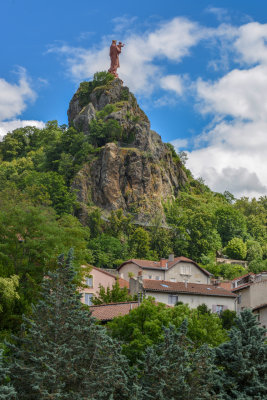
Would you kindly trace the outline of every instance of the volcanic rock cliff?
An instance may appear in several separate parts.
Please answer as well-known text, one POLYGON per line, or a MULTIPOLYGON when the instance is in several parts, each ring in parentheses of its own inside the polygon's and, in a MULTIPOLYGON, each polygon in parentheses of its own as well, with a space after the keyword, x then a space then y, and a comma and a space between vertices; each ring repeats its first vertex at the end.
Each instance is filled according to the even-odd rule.
POLYGON ((104 210, 104 214, 120 208, 133 214, 135 219, 145 223, 154 215, 162 210, 162 202, 171 196, 176 196, 181 186, 185 184, 187 180, 186 174, 179 158, 174 156, 170 147, 162 142, 161 137, 154 131, 150 129, 150 123, 148 118, 138 105, 134 95, 123 84, 121 80, 117 78, 103 85, 94 87, 93 82, 83 82, 71 100, 68 112, 69 124, 91 136, 92 141, 98 149, 91 161, 85 164, 73 180, 73 187, 76 191, 78 200, 84 213, 88 204, 94 204, 104 210))

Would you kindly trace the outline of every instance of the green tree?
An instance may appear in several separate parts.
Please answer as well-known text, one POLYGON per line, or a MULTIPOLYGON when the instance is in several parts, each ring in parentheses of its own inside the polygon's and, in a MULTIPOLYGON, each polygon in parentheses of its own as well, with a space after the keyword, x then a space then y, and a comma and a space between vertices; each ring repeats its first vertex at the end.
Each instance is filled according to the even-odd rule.
POLYGON ((127 257, 128 253, 128 247, 127 242, 123 242, 117 238, 104 233, 94 238, 89 241, 88 246, 92 253, 94 264, 98 267, 115 268, 119 266, 127 257))
POLYGON ((229 205, 225 206, 222 206, 217 209, 215 213, 216 219, 216 224, 217 230, 220 235, 222 242, 223 247, 231 240, 235 237, 239 238, 243 238, 246 232, 246 219, 244 215, 238 210, 229 205))
POLYGON ((227 309, 220 313, 220 320, 221 318, 223 328, 227 330, 231 329, 233 327, 235 319, 236 319, 236 312, 227 309))
POLYGON ((258 273, 262 272, 267 270, 267 259, 263 260, 254 260, 249 263, 249 272, 258 273))
POLYGON ((15 190, 12 191, 9 190, 0 192, 0 276, 7 278, 16 274, 19 278, 19 286, 17 291, 21 299, 16 299, 10 315, 5 314, 1 320, 1 325, 2 329, 14 329, 18 328, 21 316, 37 298, 40 284, 44 275, 47 273, 48 269, 54 269, 56 264, 57 254, 66 251, 72 244, 76 251, 75 264, 77 271, 81 271, 80 264, 92 261, 91 253, 87 248, 87 241, 89 237, 89 232, 87 228, 84 228, 76 218, 70 215, 63 216, 59 219, 52 208, 33 205, 26 196, 15 190))
POLYGON ((188 330, 187 334, 197 348, 206 343, 212 346, 216 346, 226 340, 226 333, 222 326, 221 321, 217 314, 205 313, 195 309, 191 309, 186 305, 178 305, 172 308, 166 307, 163 303, 155 304, 154 300, 150 298, 142 302, 140 306, 132 311, 127 315, 116 318, 108 324, 108 329, 113 337, 118 339, 123 343, 122 347, 124 353, 133 364, 139 359, 146 348, 163 340, 163 328, 171 324, 178 328, 186 318, 188 322, 188 330))
POLYGON ((106 304, 111 303, 115 303, 129 301, 133 300, 132 296, 128 294, 128 288, 126 287, 121 288, 119 284, 119 282, 117 278, 116 281, 112 286, 111 290, 109 286, 105 289, 102 285, 100 285, 99 290, 99 292, 97 292, 97 296, 94 297, 92 301, 94 305, 106 304))
POLYGON ((151 239, 149 234, 146 230, 141 227, 137 227, 134 231, 130 237, 129 242, 129 243, 132 253, 135 258, 146 259, 151 257, 151 248, 150 250, 151 239))
POLYGON ((251 311, 247 309, 241 312, 240 316, 236 320, 234 325, 229 333, 229 341, 222 344, 216 349, 217 359, 217 364, 221 370, 222 382, 225 392, 224 399, 229 400, 234 399, 259 400, 266 399, 267 387, 267 359, 266 331, 264 328, 259 327, 255 317, 251 311))
POLYGON ((17 398, 16 393, 14 388, 10 382, 8 365, 6 365, 3 355, 3 349, 0 348, 0 396, 1 400, 14 400, 17 398))
POLYGON ((89 212, 88 215, 87 222, 90 229, 92 239, 93 238, 95 238, 101 234, 103 230, 103 222, 101 218, 101 212, 99 208, 95 208, 89 212))
POLYGON ((123 130, 121 126, 117 120, 113 119, 108 119, 107 121, 103 121, 102 119, 97 116, 97 118, 92 120, 89 127, 90 133, 89 137, 91 142, 93 146, 98 147, 104 146, 106 143, 121 140, 123 135, 123 130))
POLYGON ((114 211, 113 210, 108 218, 107 233, 120 239, 128 238, 131 233, 133 229, 132 222, 133 217, 129 215, 124 215, 123 210, 121 209, 117 209, 119 210, 114 211))
POLYGON ((222 264, 210 263, 206 265, 204 265, 204 268, 214 275, 216 277, 222 277, 222 278, 227 280, 231 280, 247 273, 247 269, 241 265, 237 264, 222 264))
POLYGON ((30 318, 24 317, 21 336, 17 337, 14 345, 9 345, 12 351, 11 364, 11 374, 13 383, 18 392, 18 400, 25 400, 56 398, 81 400, 88 398, 97 400, 122 399, 129 399, 127 371, 128 367, 127 362, 121 354, 119 347, 111 338, 107 336, 103 327, 96 325, 89 311, 85 310, 80 301, 80 297, 73 282, 75 278, 75 273, 72 263, 72 252, 70 252, 65 264, 62 255, 59 259, 59 268, 53 273, 49 273, 49 278, 44 280, 41 299, 33 309, 30 318))
POLYGON ((216 229, 216 220, 214 212, 214 198, 210 199, 210 195, 206 193, 199 195, 193 195, 186 193, 181 193, 179 197, 173 202, 168 202, 164 205, 167 219, 167 222, 173 227, 173 249, 176 254, 182 254, 195 260, 200 261, 203 255, 215 254, 216 250, 219 250, 222 246, 220 237, 216 229))
POLYGON ((143 361, 141 364, 142 373, 140 381, 143 392, 143 399, 166 400, 185 400, 190 399, 201 400, 215 398, 213 389, 214 381, 216 377, 211 353, 207 346, 200 348, 194 352, 192 345, 186 335, 186 321, 184 321, 178 330, 173 326, 164 329, 164 337, 162 342, 151 347, 146 350, 143 361))
POLYGON ((228 242, 227 245, 224 250, 227 255, 228 256, 233 259, 243 260, 246 259, 247 252, 247 248, 246 243, 244 243, 242 239, 235 237, 228 242))
POLYGON ((75 198, 74 194, 69 191, 66 185, 63 177, 57 173, 52 171, 48 172, 41 172, 31 171, 30 173, 28 172, 22 175, 20 179, 20 183, 18 186, 21 190, 25 190, 28 194, 30 189, 32 193, 32 188, 34 185, 34 190, 32 194, 33 200, 36 195, 38 196, 38 192, 42 191, 44 196, 50 200, 53 207, 59 215, 66 214, 64 213, 72 214, 75 203, 75 198))
POLYGON ((17 292, 17 288, 19 284, 19 279, 17 275, 14 275, 9 278, 6 278, 0 277, 0 314, 3 312, 5 307, 7 308, 11 306, 15 299, 19 299, 19 296, 17 292))
POLYGON ((19 278, 16 274, 7 278, 0 277, 0 343, 1 341, 1 336, 5 337, 8 333, 7 328, 8 328, 7 323, 10 319, 13 313, 14 313, 14 309, 16 304, 16 300, 20 299, 19 293, 18 295, 19 278))
POLYGON ((151 238, 151 247, 153 251, 157 254, 159 258, 164 258, 166 257, 173 252, 172 245, 172 237, 170 229, 167 229, 163 227, 162 226, 163 215, 161 213, 157 213, 151 220, 150 234, 151 238))
POLYGON ((260 243, 254 240, 249 240, 246 242, 247 248, 247 260, 249 261, 258 260, 262 260, 263 256, 263 252, 260 243))

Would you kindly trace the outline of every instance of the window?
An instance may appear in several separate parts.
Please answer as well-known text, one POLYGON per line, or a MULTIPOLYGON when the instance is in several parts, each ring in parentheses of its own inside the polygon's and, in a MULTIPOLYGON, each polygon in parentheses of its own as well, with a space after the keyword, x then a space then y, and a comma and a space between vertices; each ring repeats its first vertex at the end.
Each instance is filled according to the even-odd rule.
POLYGON ((148 279, 152 279, 152 275, 150 275, 149 274, 148 279))
POLYGON ((221 314, 224 308, 224 306, 222 305, 216 305, 216 312, 217 314, 221 314))
POLYGON ((181 266, 181 275, 191 275, 191 266, 189 265, 183 265, 185 266, 181 266))
POLYGON ((240 304, 241 304, 241 294, 239 294, 237 298, 237 303, 240 304))
POLYGON ((86 280, 86 285, 91 288, 93 288, 93 277, 87 277, 86 280))
POLYGON ((173 295, 169 294, 168 299, 168 304, 172 304, 173 305, 177 304, 178 300, 178 295, 173 295))
POLYGON ((171 283, 172 282, 176 282, 176 279, 174 278, 170 278, 171 283))
POLYGON ((90 306, 91 304, 92 306, 92 302, 93 294, 91 294, 85 293, 85 304, 90 306))
POLYGON ((155 277, 156 280, 160 280, 160 277, 158 276, 155 277))

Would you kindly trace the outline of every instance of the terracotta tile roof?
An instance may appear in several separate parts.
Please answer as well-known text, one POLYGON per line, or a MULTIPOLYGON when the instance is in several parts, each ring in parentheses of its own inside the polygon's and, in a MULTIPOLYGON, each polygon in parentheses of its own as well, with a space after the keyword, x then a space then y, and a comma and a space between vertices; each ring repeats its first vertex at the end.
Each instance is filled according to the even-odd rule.
POLYGON ((132 259, 128 260, 121 264, 118 268, 118 270, 124 265, 127 263, 131 263, 131 262, 137 265, 143 269, 163 269, 163 270, 172 268, 175 265, 180 262, 185 262, 192 263, 198 267, 204 273, 209 276, 213 275, 212 274, 203 268, 199 266, 196 262, 188 258, 182 256, 174 258, 174 261, 168 261, 168 259, 163 260, 164 264, 166 264, 166 268, 162 268, 159 261, 155 261, 138 259, 132 259))
POLYGON ((148 291, 153 291, 173 293, 187 293, 203 295, 218 296, 233 297, 237 297, 232 292, 218 286, 203 284, 191 283, 187 283, 187 285, 183 282, 175 282, 155 280, 151 280, 143 279, 143 285, 144 289, 148 291))
POLYGON ((90 306, 90 309, 92 313, 92 316, 99 320, 103 321, 107 321, 111 320, 116 317, 121 316, 123 316, 127 314, 133 309, 137 308, 139 305, 137 301, 135 302, 126 302, 116 303, 106 304, 100 305, 90 306))
POLYGON ((119 278, 118 280, 120 288, 124 288, 125 287, 129 289, 129 282, 122 278, 119 278))
POLYGON ((258 306, 253 308, 253 311, 263 308, 266 308, 267 307, 267 303, 263 303, 265 304, 262 304, 258 306))
POLYGON ((254 273, 250 272, 246 274, 245 274, 233 279, 232 282, 239 280, 248 276, 255 275, 254 273))

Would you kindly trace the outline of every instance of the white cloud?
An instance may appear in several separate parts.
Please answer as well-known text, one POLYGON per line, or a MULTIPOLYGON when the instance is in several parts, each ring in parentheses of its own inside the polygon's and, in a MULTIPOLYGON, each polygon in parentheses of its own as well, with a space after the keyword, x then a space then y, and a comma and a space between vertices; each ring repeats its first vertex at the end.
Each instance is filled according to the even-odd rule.
POLYGON ((213 189, 219 191, 230 190, 237 196, 245 195, 256 196, 267 194, 267 65, 267 46, 264 41, 267 37, 267 25, 261 25, 257 23, 249 23, 239 28, 238 35, 232 46, 235 51, 235 61, 242 64, 247 63, 250 67, 239 69, 235 68, 216 81, 205 82, 201 78, 197 81, 195 86, 198 99, 198 110, 204 113, 210 113, 214 119, 213 126, 208 127, 195 141, 195 149, 190 153, 188 165, 196 176, 202 176, 213 189))
POLYGON ((196 88, 198 96, 201 102, 200 107, 201 112, 205 113, 209 112, 224 115, 228 115, 237 118, 257 120, 255 119, 266 119, 267 111, 267 66, 263 65, 260 65, 250 69, 234 69, 216 82, 205 82, 201 79, 198 80, 196 84, 196 88))
MULTIPOLYGON (((42 129, 45 125, 42 121, 26 120, 16 119, 17 115, 18 116, 26 109, 28 101, 34 101, 36 98, 36 94, 30 85, 29 79, 24 68, 20 67, 18 70, 19 79, 17 84, 8 82, 4 79, 0 79, 0 140, 6 133, 10 132, 15 129, 22 127, 31 126, 35 126, 42 129)), ((41 80, 41 84, 47 84, 47 81, 41 80)))
POLYGON ((174 147, 177 152, 178 152, 182 149, 186 148, 188 145, 188 140, 186 139, 176 139, 170 142, 174 147))
POLYGON ((214 14, 216 18, 220 21, 229 21, 230 19, 230 17, 227 9, 218 7, 213 7, 209 6, 211 7, 207 7, 205 11, 208 13, 214 14))
POLYGON ((18 84, 12 84, 3 79, 0 79, 0 121, 8 119, 13 118, 19 115, 24 111, 26 107, 27 101, 31 101, 35 100, 36 96, 35 92, 31 89, 26 73, 25 69, 21 68, 19 70, 19 80, 18 84))
POLYGON ((41 129, 45 127, 45 123, 41 121, 27 120, 12 120, 10 121, 0 122, 0 139, 7 133, 12 131, 18 128, 29 126, 34 126, 40 129, 41 129))
POLYGON ((238 36, 234 44, 235 48, 238 52, 241 57, 242 61, 248 64, 260 63, 265 64, 267 63, 267 48, 266 44, 267 36, 267 24, 261 24, 257 22, 253 22, 244 25, 239 28, 238 36))
POLYGON ((130 17, 126 15, 118 17, 117 17, 112 20, 112 21, 115 25, 114 31, 117 33, 127 30, 132 27, 132 25, 137 19, 137 17, 130 17))
POLYGON ((182 95, 183 91, 183 84, 181 76, 175 75, 169 75, 162 77, 160 80, 160 85, 162 89, 172 91, 176 93, 178 95, 182 95))

